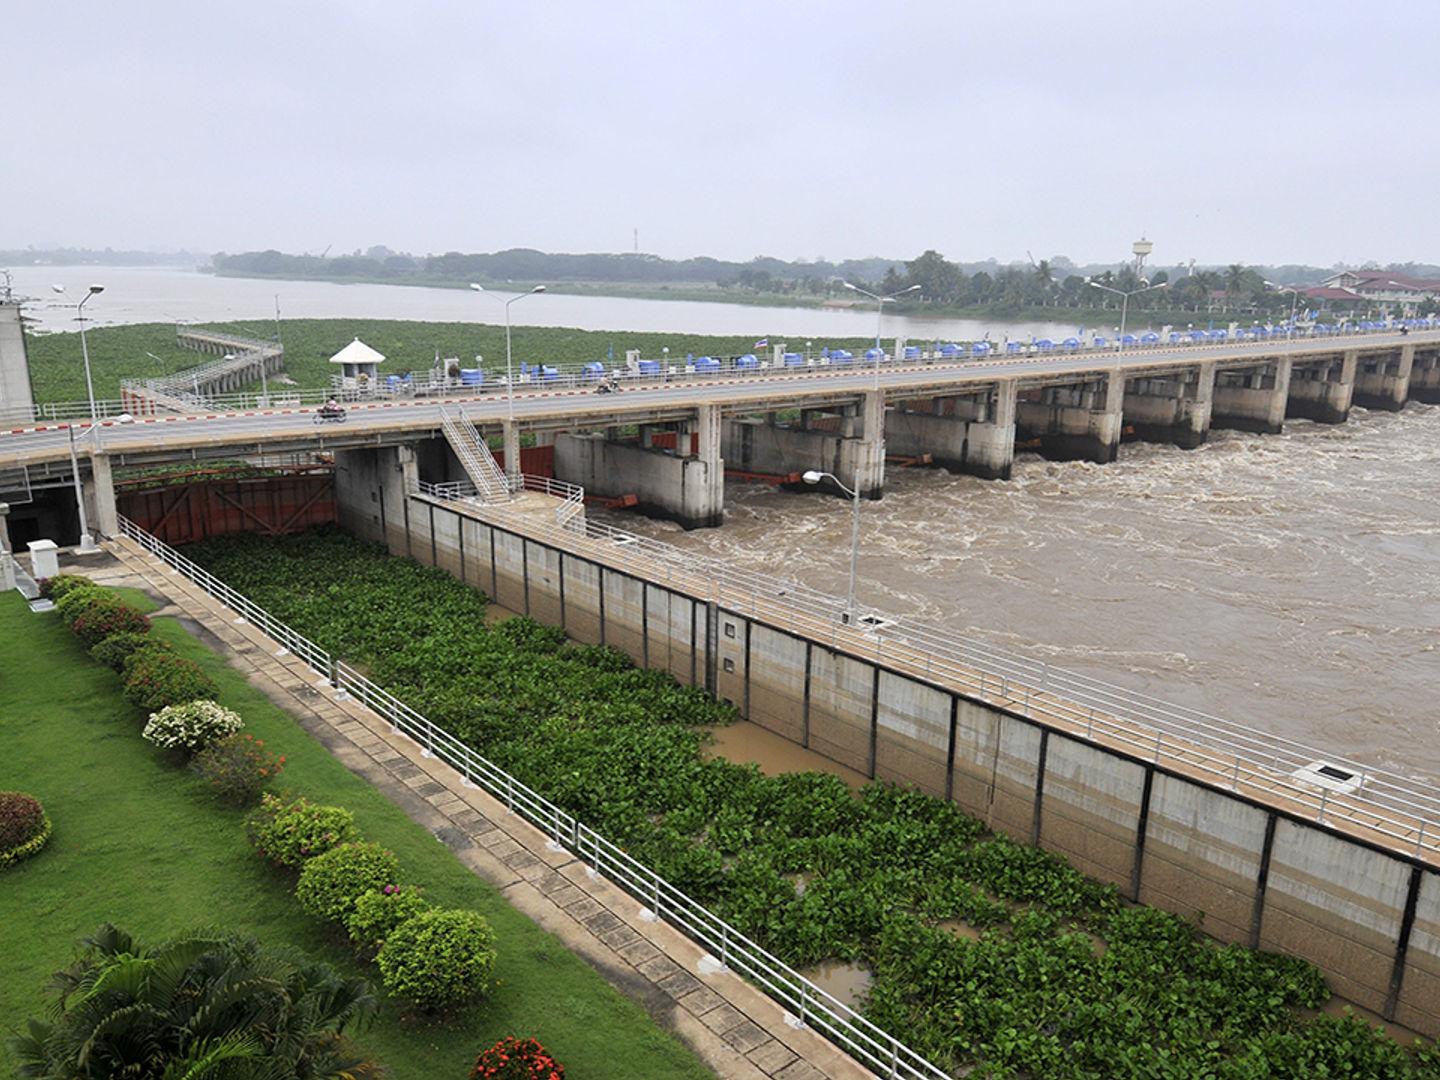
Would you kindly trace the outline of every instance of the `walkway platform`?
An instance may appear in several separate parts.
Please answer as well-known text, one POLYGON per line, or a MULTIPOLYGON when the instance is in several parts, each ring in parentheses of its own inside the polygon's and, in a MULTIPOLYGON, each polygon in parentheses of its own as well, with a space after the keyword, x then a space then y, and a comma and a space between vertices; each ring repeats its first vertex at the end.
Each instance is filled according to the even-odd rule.
POLYGON ((482 790, 466 787, 457 773, 390 728, 387 722, 352 699, 337 700, 335 692, 293 655, 277 656, 278 644, 127 539, 117 539, 104 545, 114 558, 82 570, 101 584, 141 588, 169 605, 158 614, 192 619, 216 642, 227 661, 331 750, 347 767, 370 782, 450 848, 464 864, 503 893, 508 901, 596 968, 615 987, 644 1006, 656 1021, 676 1033, 718 1076, 740 1080, 862 1080, 873 1075, 812 1029, 792 1027, 780 1005, 730 971, 713 971, 702 950, 672 926, 644 918, 638 902, 569 853, 550 846, 546 836, 482 790))

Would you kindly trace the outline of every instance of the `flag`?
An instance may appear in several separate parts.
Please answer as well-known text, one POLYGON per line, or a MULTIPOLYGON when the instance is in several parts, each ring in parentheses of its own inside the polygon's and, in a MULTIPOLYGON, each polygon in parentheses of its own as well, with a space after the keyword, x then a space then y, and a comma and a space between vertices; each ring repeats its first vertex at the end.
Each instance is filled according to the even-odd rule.
POLYGON ((607 353, 607 359, 613 362, 614 356, 613 343, 611 343, 608 348, 607 353))
POLYGON ((753 347, 757 349, 769 347, 768 338, 763 338, 756 341, 753 347))

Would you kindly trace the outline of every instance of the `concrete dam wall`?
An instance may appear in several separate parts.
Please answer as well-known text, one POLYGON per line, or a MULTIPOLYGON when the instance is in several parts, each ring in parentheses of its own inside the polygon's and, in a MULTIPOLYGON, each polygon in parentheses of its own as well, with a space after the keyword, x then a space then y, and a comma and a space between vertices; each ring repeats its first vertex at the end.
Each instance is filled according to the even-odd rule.
POLYGON ((1301 956, 1323 969, 1336 993, 1395 1022, 1431 1035, 1440 1034, 1440 871, 1420 844, 1411 855, 1306 816, 1280 796, 1269 798, 1198 779, 1180 767, 1090 741, 953 686, 890 666, 768 613, 734 609, 707 599, 691 583, 610 564, 596 551, 569 550, 564 539, 528 536, 523 521, 482 520, 476 511, 411 493, 408 468, 391 448, 340 454, 336 485, 342 525, 483 590, 503 606, 563 629, 577 641, 610 646, 734 704, 744 718, 873 778, 912 785, 956 804, 994 829, 1064 856, 1085 873, 1118 886, 1123 896, 1192 918, 1213 938, 1301 956))

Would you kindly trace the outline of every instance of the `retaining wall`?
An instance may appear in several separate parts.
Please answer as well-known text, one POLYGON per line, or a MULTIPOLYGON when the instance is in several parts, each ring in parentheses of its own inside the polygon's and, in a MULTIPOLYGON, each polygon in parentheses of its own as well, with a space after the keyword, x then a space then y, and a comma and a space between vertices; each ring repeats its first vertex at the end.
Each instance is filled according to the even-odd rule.
MULTIPOLYGON (((512 609, 565 628, 578 641, 604 643, 729 701, 750 721, 876 779, 908 784, 952 801, 999 832, 1053 850, 1099 880, 1115 883, 1124 895, 1192 918, 1217 939, 1297 954, 1321 967, 1339 994, 1427 1035, 1440 1034, 1440 870, 1229 790, 1209 786, 1137 756, 1093 744, 941 685, 894 671, 780 625, 710 602, 658 577, 653 581, 473 518, 419 495, 405 499, 408 535, 384 529, 392 551, 443 567, 512 609)), ((336 485, 364 519, 371 502, 352 487, 336 485)))

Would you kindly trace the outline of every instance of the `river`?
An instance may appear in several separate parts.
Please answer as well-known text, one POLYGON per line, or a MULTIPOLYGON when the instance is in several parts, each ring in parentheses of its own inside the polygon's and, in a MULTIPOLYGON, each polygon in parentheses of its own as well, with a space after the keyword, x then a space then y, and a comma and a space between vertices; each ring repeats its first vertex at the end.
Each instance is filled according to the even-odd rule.
MULTIPOLYGON (((189 270, 157 267, 140 268, 12 266, 14 293, 36 300, 25 309, 37 330, 74 329, 73 307, 90 284, 102 284, 105 291, 85 307, 90 326, 185 321, 213 322, 274 318, 277 296, 282 319, 351 318, 490 323, 502 322, 499 305, 465 289, 218 277, 189 270), (64 284, 68 309, 50 286, 64 284)), ((874 308, 770 307, 722 303, 569 295, 548 292, 512 309, 516 325, 597 330, 788 338, 792 344, 811 339, 873 336, 876 325, 874 308)), ((954 340, 1045 337, 1060 339, 1076 331, 1074 323, 980 321, 965 319, 886 315, 886 337, 902 334, 913 340, 954 340)))
MULTIPOLYGON (((1342 427, 1292 421, 1280 437, 1216 431, 1198 451, 1127 442, 1116 464, 1054 463, 1021 453, 1010 482, 987 482, 938 470, 891 468, 883 500, 863 505, 859 600, 1100 678, 1403 774, 1440 779, 1440 650, 1440 407, 1412 404, 1398 415, 1357 409, 1342 427)), ((671 525, 612 512, 593 516, 670 542, 842 593, 848 567, 850 506, 838 498, 730 483, 724 527, 687 533, 671 525)))
MULTIPOLYGON (((859 590, 862 602, 903 613, 1169 700, 1409 775, 1440 778, 1440 651, 1440 407, 1411 404, 1399 415, 1354 410, 1350 423, 1335 428, 1293 421, 1281 437, 1218 432, 1198 451, 1126 443, 1116 464, 1052 463, 1021 453, 1010 482, 992 483, 929 469, 892 469, 884 500, 865 504, 859 590)), ((107 288, 86 310, 100 323, 269 318, 278 292, 284 317, 353 317, 434 320, 493 320, 495 310, 466 290, 231 279, 172 269, 22 267, 14 270, 16 292, 43 298, 29 310, 43 328, 65 328, 73 316, 50 302, 49 282, 60 282, 75 299, 92 280, 107 288)), ((849 507, 835 498, 731 483, 725 527, 689 533, 627 514, 596 514, 622 526, 830 589, 843 589, 849 553, 849 507)), ((550 295, 526 302, 527 324, 597 329, 822 337, 868 335, 875 323, 871 312, 550 295)), ((958 338, 1068 334, 1065 326, 887 319, 887 333, 958 338)))

